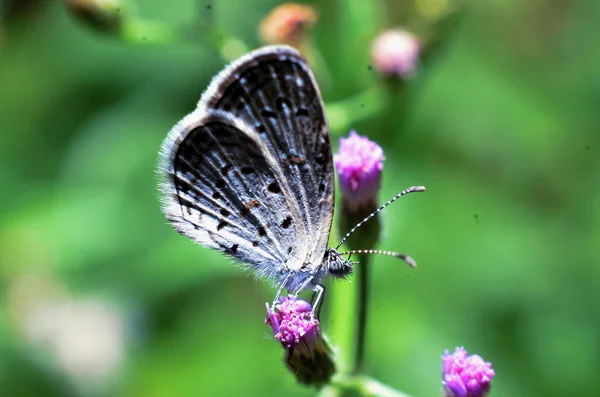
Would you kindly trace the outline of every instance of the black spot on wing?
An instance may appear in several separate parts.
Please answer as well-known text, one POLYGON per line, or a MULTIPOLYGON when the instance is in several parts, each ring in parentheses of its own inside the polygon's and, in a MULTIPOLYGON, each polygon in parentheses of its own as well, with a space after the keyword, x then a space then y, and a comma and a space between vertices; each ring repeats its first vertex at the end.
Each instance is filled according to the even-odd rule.
POLYGON ((268 190, 272 193, 277 194, 281 193, 281 189, 278 183, 277 182, 273 182, 268 185, 268 190))
POLYGON ((309 113, 307 109, 301 107, 296 110, 296 115, 299 117, 309 117, 309 113))
POLYGON ((283 221, 281 224, 281 228, 282 227, 285 229, 289 228, 292 222, 292 220, 291 216, 287 216, 283 221))
POLYGON ((232 165, 230 164, 226 164, 228 165, 223 166, 221 170, 221 172, 224 176, 227 175, 227 174, 232 167, 232 165))
POLYGON ((272 111, 267 109, 263 109, 261 112, 261 116, 265 118, 277 118, 277 114, 276 113, 272 111))

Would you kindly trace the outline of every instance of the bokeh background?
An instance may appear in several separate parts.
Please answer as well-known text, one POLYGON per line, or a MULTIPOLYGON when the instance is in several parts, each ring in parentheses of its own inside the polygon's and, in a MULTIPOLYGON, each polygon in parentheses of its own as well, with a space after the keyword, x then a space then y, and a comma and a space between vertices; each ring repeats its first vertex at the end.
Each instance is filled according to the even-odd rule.
MULTIPOLYGON (((370 97, 349 121, 330 113, 334 143, 352 128, 378 142, 386 153, 382 200, 413 184, 426 185, 428 192, 404 198, 383 212, 385 231, 380 247, 408 252, 420 262, 414 271, 386 257, 372 258, 372 296, 365 372, 416 397, 440 395, 440 354, 460 345, 492 362, 497 373, 491 396, 596 396, 600 387, 600 148, 598 109, 600 101, 600 2, 593 0, 475 1, 458 5, 449 0, 324 0, 311 2, 320 15, 310 35, 321 59, 316 71, 329 110, 374 87, 388 91, 385 97, 370 97), (403 84, 383 80, 371 66, 369 45, 382 29, 403 26, 435 43, 435 51, 422 61, 413 80, 403 84)), ((230 265, 229 261, 173 232, 160 211, 154 171, 159 145, 171 127, 192 108, 213 75, 225 64, 204 26, 229 35, 253 48, 261 45, 257 26, 278 1, 194 0, 135 0, 137 15, 147 21, 191 27, 184 38, 169 37, 168 30, 118 35, 100 31, 74 17, 61 1, 0 0, 0 394, 4 396, 84 396, 313 395, 315 391, 297 385, 282 363, 283 352, 264 325, 264 305, 276 291, 230 265)), ((336 317, 326 302, 322 320, 326 331, 336 317)))

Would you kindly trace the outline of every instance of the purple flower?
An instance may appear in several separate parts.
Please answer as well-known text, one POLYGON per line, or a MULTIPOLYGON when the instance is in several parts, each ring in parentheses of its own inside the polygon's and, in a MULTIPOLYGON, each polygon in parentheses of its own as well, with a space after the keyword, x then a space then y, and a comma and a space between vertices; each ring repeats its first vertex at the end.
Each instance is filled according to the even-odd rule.
POLYGON ((442 384, 443 384, 446 397, 481 397, 486 396, 490 389, 491 382, 495 375, 490 362, 484 362, 480 356, 476 355, 467 356, 467 351, 462 347, 457 347, 452 356, 447 349, 442 357, 443 363, 442 369, 443 379, 442 384))
POLYGON ((319 322, 316 317, 311 315, 312 308, 309 303, 291 296, 281 298, 280 304, 276 306, 277 311, 273 311, 267 304, 267 317, 266 322, 273 330, 275 338, 279 340, 285 348, 293 348, 301 344, 310 345, 314 344, 320 331, 319 322))
POLYGON ((331 356, 331 352, 324 340, 319 326, 319 322, 312 312, 312 306, 307 302, 291 296, 281 298, 280 303, 272 309, 267 302, 267 317, 265 321, 272 329, 276 339, 280 341, 286 352, 285 361, 291 371, 301 383, 313 385, 321 385, 328 382, 335 371, 335 367, 331 356))
POLYGON ((378 192, 380 188, 384 156, 382 148, 374 142, 365 137, 361 137, 354 130, 349 133, 349 138, 341 138, 339 151, 334 157, 337 172, 339 179, 342 192, 342 198, 349 208, 352 211, 365 207, 376 207, 378 192))
POLYGON ((411 78, 416 71, 417 63, 421 50, 419 41, 413 34, 400 30, 389 30, 380 34, 374 41, 371 48, 371 56, 375 67, 380 73, 390 76, 396 76, 405 79, 411 78))

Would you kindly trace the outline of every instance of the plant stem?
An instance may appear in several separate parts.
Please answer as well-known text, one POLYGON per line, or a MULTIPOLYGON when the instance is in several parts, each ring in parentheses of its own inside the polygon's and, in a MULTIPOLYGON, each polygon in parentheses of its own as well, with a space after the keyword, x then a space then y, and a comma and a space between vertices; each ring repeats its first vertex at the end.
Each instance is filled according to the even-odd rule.
POLYGON ((364 354, 366 346, 366 331, 367 323, 368 305, 369 283, 369 263, 367 255, 359 255, 358 278, 358 292, 357 296, 358 318, 356 344, 356 352, 353 373, 356 374, 362 372, 364 361, 364 354))
MULTIPOLYGON (((331 386, 346 391, 354 391, 365 397, 411 397, 411 396, 384 384, 374 379, 364 376, 359 376, 345 377, 341 376, 334 379, 331 386)), ((333 394, 325 393, 321 396, 336 396, 333 394)), ((331 388, 329 388, 327 392, 331 392, 331 388)))
POLYGON ((386 106, 386 93, 379 84, 363 92, 349 98, 341 100, 337 102, 326 104, 326 111, 331 131, 338 133, 342 132, 346 133, 356 122, 376 115, 386 106))
POLYGON ((176 42, 182 43, 185 42, 193 44, 204 44, 217 53, 220 57, 229 62, 250 51, 244 41, 217 28, 210 19, 204 20, 201 24, 190 26, 177 26, 167 23, 141 19, 142 18, 133 17, 124 20, 119 30, 119 34, 122 39, 133 44, 164 44, 176 42))
POLYGON ((351 373, 354 364, 355 350, 354 336, 356 305, 356 289, 354 284, 349 282, 340 282, 330 288, 330 302, 331 314, 335 319, 331 324, 328 333, 330 335, 332 343, 336 346, 335 354, 336 358, 336 363, 339 373, 345 376, 351 373))
POLYGON ((144 43, 145 44, 161 44, 170 43, 180 39, 182 35, 182 31, 167 23, 149 21, 137 18, 129 18, 124 21, 120 30, 120 35, 122 39, 131 43, 136 44, 144 43))

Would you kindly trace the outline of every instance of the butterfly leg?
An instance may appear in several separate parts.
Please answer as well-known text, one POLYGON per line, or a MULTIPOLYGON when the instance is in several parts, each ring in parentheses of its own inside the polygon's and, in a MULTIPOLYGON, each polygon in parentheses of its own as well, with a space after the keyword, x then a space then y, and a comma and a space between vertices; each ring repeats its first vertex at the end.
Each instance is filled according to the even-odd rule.
POLYGON ((271 306, 273 311, 275 308, 275 306, 280 300, 281 295, 287 284, 292 275, 291 273, 287 275, 284 280, 281 284, 271 306))
MULTIPOLYGON (((311 316, 317 315, 318 318, 320 312, 323 295, 325 290, 324 286, 319 284, 315 284, 313 288, 313 294, 311 298, 312 309, 311 312, 311 316)), ((309 286, 313 282, 314 278, 313 276, 310 276, 298 289, 294 295, 294 297, 297 297, 299 293, 309 286)))
POLYGON ((313 274, 312 276, 311 274, 308 279, 301 284, 300 288, 298 288, 294 296, 297 297, 300 292, 301 292, 309 286, 312 282, 314 278, 313 274))
POLYGON ((315 316, 320 319, 320 313, 325 292, 325 287, 320 284, 316 284, 313 289, 312 306, 313 308, 311 312, 311 316, 315 316))

